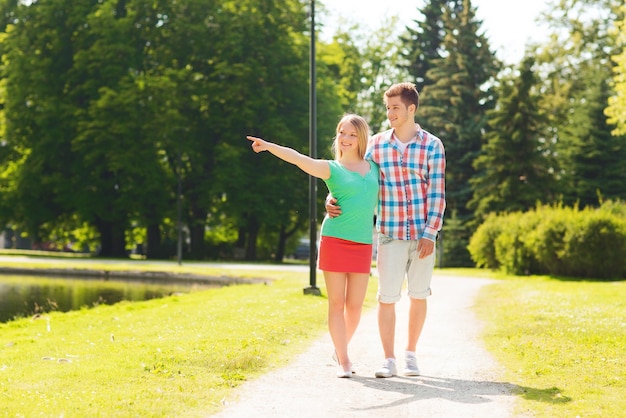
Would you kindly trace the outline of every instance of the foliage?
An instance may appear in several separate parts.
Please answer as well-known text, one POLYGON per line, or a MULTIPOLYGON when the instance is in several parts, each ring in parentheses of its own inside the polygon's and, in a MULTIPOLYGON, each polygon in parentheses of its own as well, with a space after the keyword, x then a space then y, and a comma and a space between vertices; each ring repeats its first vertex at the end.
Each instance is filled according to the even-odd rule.
POLYGON ((421 18, 414 21, 415 27, 408 27, 403 36, 403 55, 408 62, 407 67, 420 88, 420 106, 417 113, 418 122, 425 130, 442 139, 446 150, 446 197, 448 218, 453 214, 455 218, 445 222, 443 231, 444 261, 446 266, 466 266, 470 261, 465 249, 471 232, 471 214, 467 206, 471 196, 470 179, 476 174, 472 163, 479 154, 483 133, 486 128, 486 112, 494 106, 494 94, 489 84, 497 75, 500 64, 491 52, 487 38, 480 31, 481 21, 476 18, 476 9, 469 0, 442 1, 430 0, 420 10, 421 18))
POLYGON ((626 6, 622 6, 622 10, 623 20, 615 20, 615 26, 612 33, 615 38, 616 52, 611 57, 615 65, 613 68, 614 76, 613 83, 614 91, 614 95, 608 98, 608 106, 605 111, 606 115, 609 117, 608 123, 616 125, 611 134, 618 136, 621 135, 626 135, 626 6))
POLYGON ((414 79, 419 92, 423 91, 425 87, 434 84, 435 80, 430 79, 428 75, 430 70, 441 56, 443 49, 443 44, 445 32, 444 27, 444 11, 446 7, 447 0, 432 0, 427 2, 419 11, 419 16, 412 26, 407 27, 405 32, 401 37, 403 45, 402 54, 407 61, 407 69, 414 79))
MULTIPOLYGON (((3 46, 5 53, 6 116, 7 128, 3 150, 2 216, 37 240, 50 239, 44 225, 55 225, 74 215, 98 230, 102 256, 125 256, 128 238, 142 235, 125 233, 132 228, 145 228, 148 257, 161 257, 168 234, 167 219, 176 219, 177 183, 182 184, 182 216, 188 235, 190 257, 203 258, 208 215, 218 207, 228 215, 228 223, 238 226, 248 244, 249 258, 253 258, 260 228, 258 219, 281 221, 291 234, 302 228, 306 186, 292 181, 281 171, 266 184, 284 203, 274 217, 242 208, 265 208, 266 196, 248 193, 259 170, 255 158, 245 151, 245 134, 274 134, 289 145, 291 138, 306 138, 308 109, 305 10, 297 0, 231 2, 227 0, 187 0, 180 2, 133 0, 126 2, 84 0, 70 4, 63 0, 52 1, 13 5, 17 18, 10 21, 3 46)), ((321 123, 321 132, 330 132, 338 116, 334 114, 331 122, 321 123)), ((332 86, 322 88, 320 96, 332 103, 332 86)))
POLYGON ((495 239, 494 245, 495 249, 495 254, 499 264, 504 271, 510 274, 525 275, 537 272, 538 267, 536 264, 534 250, 528 246, 525 240, 528 232, 534 230, 541 221, 541 215, 533 211, 523 214, 519 212, 514 212, 506 216, 500 233, 495 239))
POLYGON ((440 234, 440 242, 437 244, 443 246, 443 254, 440 263, 441 267, 466 267, 473 266, 471 258, 467 249, 467 244, 470 234, 466 223, 462 222, 456 211, 449 211, 445 221, 444 228, 440 234))
POLYGON ((549 169, 552 165, 548 156, 546 140, 542 132, 545 118, 540 112, 537 89, 537 76, 533 71, 534 59, 528 56, 520 66, 518 72, 507 77, 501 77, 496 88, 498 97, 496 108, 487 112, 489 129, 485 135, 480 154, 473 163, 477 173, 470 181, 473 192, 473 197, 468 204, 479 221, 491 212, 523 211, 532 208, 536 203, 549 200, 553 191, 553 179, 549 169))
POLYGON ((468 249, 476 266, 480 268, 486 268, 494 270, 500 268, 500 263, 496 254, 495 244, 497 237, 501 235, 504 224, 499 216, 494 213, 490 213, 485 219, 476 229, 469 241, 468 249))
POLYGON ((361 53, 363 61, 360 74, 363 81, 364 88, 360 90, 356 107, 356 111, 368 120, 373 133, 388 129, 386 111, 383 100, 383 93, 393 84, 409 78, 404 68, 405 62, 401 54, 400 48, 397 42, 398 32, 398 18, 391 18, 382 22, 380 28, 367 37, 361 53))
POLYGON ((616 49, 615 38, 608 36, 613 23, 619 19, 622 2, 617 0, 563 0, 553 5, 553 9, 545 18, 554 32, 550 41, 535 51, 543 81, 543 108, 547 111, 549 131, 547 138, 558 165, 553 169, 559 181, 558 188, 564 202, 570 205, 579 202, 581 206, 591 205, 597 207, 602 199, 623 199, 626 194, 624 182, 619 180, 626 175, 624 166, 621 162, 626 158, 626 136, 611 136, 611 128, 604 113, 608 98, 614 95, 608 82, 611 76, 611 56, 616 49))
POLYGON ((491 216, 480 226, 470 240, 469 250, 474 261, 479 267, 500 268, 511 274, 549 274, 577 277, 609 279, 622 278, 626 277, 626 263, 623 256, 626 252, 626 222, 623 216, 624 203, 620 203, 621 209, 615 210, 614 203, 610 202, 605 209, 578 208, 539 206, 534 210, 523 213, 519 212, 491 216))
MULTIPOLYGON (((621 0, 560 0, 543 17, 554 32, 549 42, 531 46, 518 68, 501 71, 470 0, 428 0, 419 9, 420 17, 404 29, 393 16, 368 32, 355 23, 343 25, 330 41, 317 41, 317 150, 309 150, 309 31, 306 4, 297 0, 126 0, 49 0, 33 2, 0 1, 0 221, 36 243, 54 241, 57 248, 79 239, 104 256, 122 257, 139 243, 149 258, 169 258, 176 250, 178 219, 177 205, 180 200, 185 258, 232 258, 235 252, 249 259, 272 257, 280 262, 286 250, 307 228, 309 179, 294 167, 251 154, 244 137, 253 132, 304 152, 328 158, 336 121, 347 110, 365 115, 374 131, 384 128, 385 112, 381 93, 394 81, 416 81, 423 99, 417 114, 420 125, 443 140, 448 160, 447 193, 449 219, 443 245, 447 260, 462 260, 469 235, 490 212, 525 210, 540 202, 560 200, 569 205, 597 207, 605 200, 626 198, 626 135, 615 130, 619 124, 624 42, 620 29, 625 11, 621 0)), ((322 221, 325 186, 317 181, 316 222, 322 221)))
POLYGON ((480 152, 483 131, 486 127, 486 112, 494 106, 494 97, 492 88, 489 84, 496 76, 500 66, 490 49, 488 40, 480 31, 481 22, 476 17, 476 10, 469 0, 458 0, 453 2, 447 2, 442 17, 444 36, 439 57, 433 60, 431 68, 426 75, 432 84, 425 86, 422 95, 422 102, 417 117, 426 130, 441 138, 446 150, 446 158, 449 163, 446 168, 446 192, 447 210, 457 210, 459 218, 465 222, 471 215, 467 207, 471 194, 470 180, 475 174, 473 162, 480 152))

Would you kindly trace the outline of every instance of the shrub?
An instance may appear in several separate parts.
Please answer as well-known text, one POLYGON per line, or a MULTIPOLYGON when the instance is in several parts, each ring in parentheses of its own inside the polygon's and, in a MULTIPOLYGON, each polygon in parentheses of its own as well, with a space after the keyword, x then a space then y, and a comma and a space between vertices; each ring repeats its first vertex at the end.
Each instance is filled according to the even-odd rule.
POLYGON ((564 274, 572 276, 590 278, 613 278, 624 277, 624 257, 626 253, 626 229, 624 221, 620 221, 607 212, 586 210, 578 213, 574 223, 569 225, 567 232, 563 238, 562 262, 564 267, 564 274))
POLYGON ((495 241, 495 250, 497 259, 505 272, 518 275, 529 274, 537 270, 537 264, 532 251, 525 243, 527 234, 535 228, 540 219, 534 212, 522 213, 517 212, 507 215, 501 219, 501 232, 495 241))
POLYGON ((500 267, 495 250, 495 241, 501 232, 501 220, 495 213, 491 213, 477 229, 471 237, 469 241, 468 249, 472 259, 478 268, 483 268, 496 269, 500 267))
POLYGON ((540 220, 537 224, 534 229, 529 232, 525 241, 527 248, 531 251, 536 262, 536 270, 532 273, 539 274, 563 274, 564 268, 562 257, 563 253, 564 239, 569 226, 572 222, 575 213, 573 208, 549 207, 539 207, 535 212, 540 220))
POLYGON ((468 267, 472 266, 472 260, 467 248, 470 236, 467 225, 458 217, 456 211, 452 211, 450 215, 444 222, 444 227, 441 234, 441 240, 439 244, 443 246, 443 254, 441 264, 446 267, 468 267))
POLYGON ((576 207, 570 208, 544 206, 525 213, 492 214, 480 225, 470 239, 468 249, 477 267, 500 268, 511 274, 548 274, 588 278, 608 279, 626 277, 626 204, 618 202, 606 202, 601 208, 580 210, 576 207))

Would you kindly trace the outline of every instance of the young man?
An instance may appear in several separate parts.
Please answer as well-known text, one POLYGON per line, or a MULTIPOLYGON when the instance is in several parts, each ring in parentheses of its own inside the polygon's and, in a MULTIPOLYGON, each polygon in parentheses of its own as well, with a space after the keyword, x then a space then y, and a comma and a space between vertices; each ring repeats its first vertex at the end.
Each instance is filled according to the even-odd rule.
MULTIPOLYGON (((378 244, 377 266, 379 274, 378 304, 378 317, 379 331, 385 357, 384 365, 374 375, 383 378, 398 375, 394 350, 396 317, 394 304, 400 300, 403 282, 406 275, 410 302, 408 336, 403 374, 409 376, 416 376, 420 374, 416 358, 416 347, 426 318, 427 306, 427 297, 431 295, 430 285, 435 259, 435 241, 442 224, 445 207, 445 152, 441 140, 423 129, 414 121, 419 102, 419 95, 413 83, 402 83, 391 86, 383 95, 391 128, 370 138, 365 158, 376 162, 380 168, 377 228, 379 233, 378 244)), ((340 206, 332 206, 333 199, 325 206, 330 216, 337 216, 341 213, 340 206)))

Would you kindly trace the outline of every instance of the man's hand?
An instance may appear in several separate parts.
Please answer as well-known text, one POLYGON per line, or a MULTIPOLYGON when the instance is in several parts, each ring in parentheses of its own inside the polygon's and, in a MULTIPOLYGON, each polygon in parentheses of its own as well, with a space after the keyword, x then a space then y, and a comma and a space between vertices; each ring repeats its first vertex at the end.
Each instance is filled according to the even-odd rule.
POLYGON ((417 251, 418 252, 418 256, 420 259, 425 258, 432 254, 434 250, 435 244, 434 242, 430 240, 425 238, 421 238, 418 242, 417 251))
POLYGON ((331 196, 328 196, 326 200, 325 207, 327 213, 330 218, 338 217, 341 213, 341 207, 337 205, 336 206, 337 200, 331 196))

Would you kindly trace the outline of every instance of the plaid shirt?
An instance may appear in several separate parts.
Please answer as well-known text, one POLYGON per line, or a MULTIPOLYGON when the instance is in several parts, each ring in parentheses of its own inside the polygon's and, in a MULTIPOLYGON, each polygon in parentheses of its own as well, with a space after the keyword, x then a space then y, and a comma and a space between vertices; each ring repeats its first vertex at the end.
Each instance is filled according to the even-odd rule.
POLYGON ((397 144, 398 140, 391 129, 378 134, 370 138, 365 158, 370 159, 377 163, 380 169, 379 186, 380 184, 377 224, 377 228, 380 233, 399 240, 418 240, 423 237, 435 241, 442 224, 446 204, 445 199, 445 151, 440 139, 423 130, 417 124, 418 134, 408 144, 403 154, 397 144))

